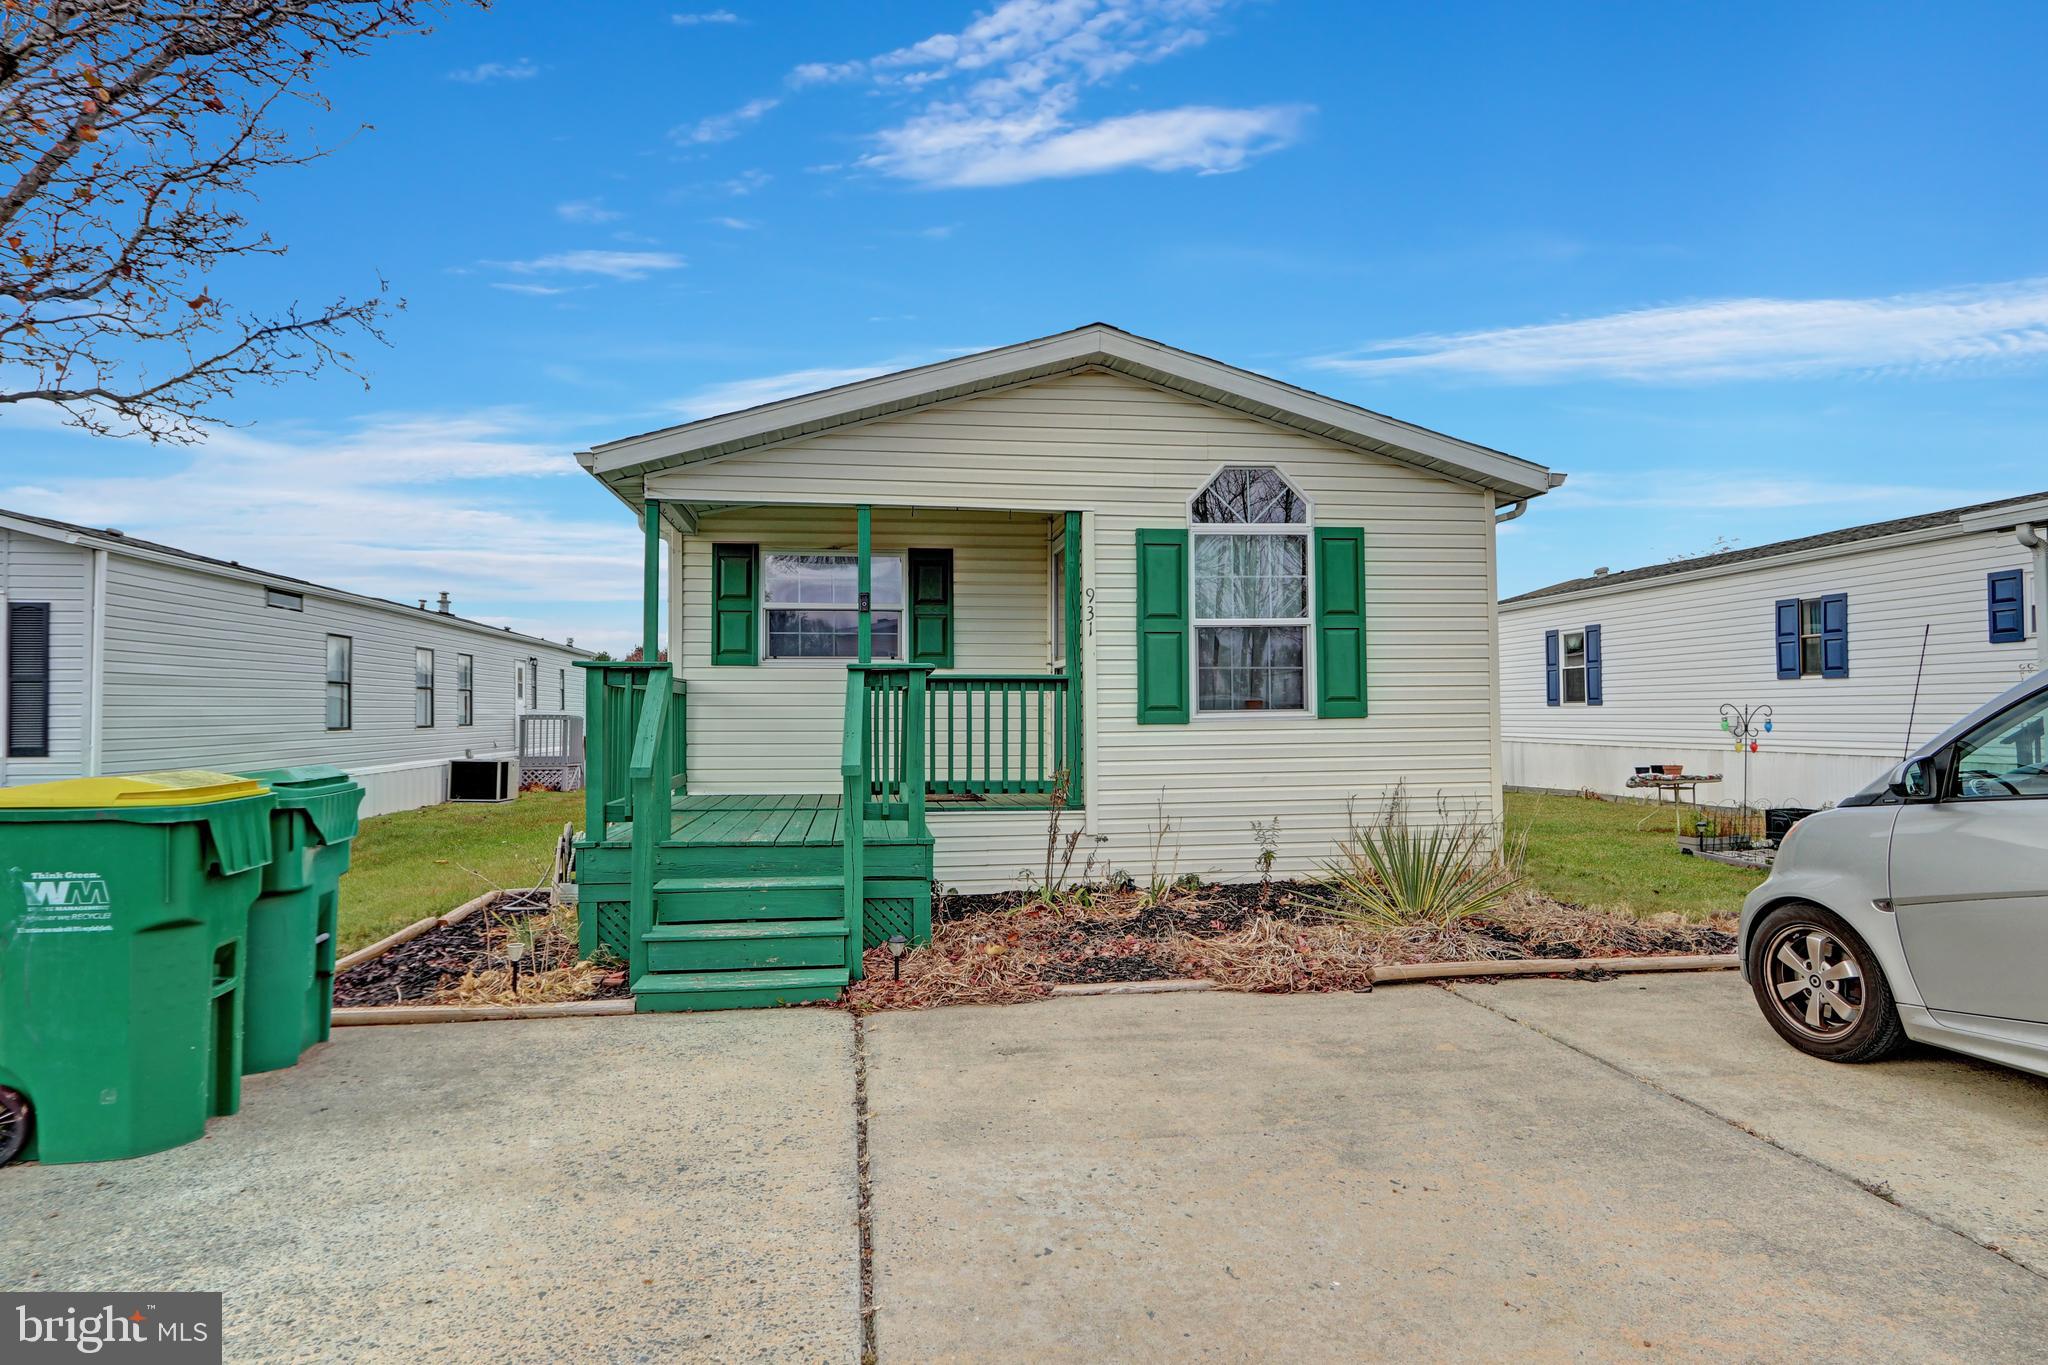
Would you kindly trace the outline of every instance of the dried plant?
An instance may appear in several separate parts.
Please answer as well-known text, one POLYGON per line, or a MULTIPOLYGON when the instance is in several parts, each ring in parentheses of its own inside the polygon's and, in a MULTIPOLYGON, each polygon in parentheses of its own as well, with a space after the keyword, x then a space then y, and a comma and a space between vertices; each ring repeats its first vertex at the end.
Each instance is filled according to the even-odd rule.
POLYGON ((1262 906, 1270 904, 1272 889, 1272 870, 1276 860, 1280 831, 1280 823, 1277 815, 1272 821, 1265 823, 1255 820, 1250 823, 1257 849, 1256 864, 1259 873, 1262 906))

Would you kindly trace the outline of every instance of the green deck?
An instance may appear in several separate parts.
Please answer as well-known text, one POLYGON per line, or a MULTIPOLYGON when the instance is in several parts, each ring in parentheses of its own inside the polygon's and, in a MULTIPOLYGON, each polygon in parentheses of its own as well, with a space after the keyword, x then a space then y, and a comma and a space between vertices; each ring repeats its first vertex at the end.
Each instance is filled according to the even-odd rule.
MULTIPOLYGON (((787 795, 727 794, 679 796, 672 799, 674 814, 669 842, 680 846, 750 844, 777 846, 835 846, 844 840, 843 798, 836 794, 805 794, 787 795)), ((1048 808, 1049 797, 1030 794, 993 794, 975 797, 935 797, 929 802, 931 811, 992 811, 1041 810, 1048 808)), ((868 819, 863 830, 871 842, 898 843, 910 840, 909 821, 868 819)), ((614 823, 607 828, 607 844, 630 845, 631 830, 628 824, 614 823)))

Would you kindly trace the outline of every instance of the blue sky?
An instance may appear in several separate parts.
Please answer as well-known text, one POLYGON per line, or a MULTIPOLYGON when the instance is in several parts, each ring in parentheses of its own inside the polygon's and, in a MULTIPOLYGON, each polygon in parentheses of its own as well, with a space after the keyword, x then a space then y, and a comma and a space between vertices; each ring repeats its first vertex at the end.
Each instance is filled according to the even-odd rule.
POLYGON ((244 393, 222 412, 239 424, 195 450, 81 438, 26 409, 0 410, 0 502, 407 600, 450 589, 464 613, 613 648, 633 637, 638 579, 631 519, 569 460, 578 446, 752 401, 1100 320, 1552 465, 1572 479, 1502 534, 1504 593, 1579 574, 2048 487, 2047 8, 2036 5, 1312 5, 1275 0, 1013 0, 1007 4, 608 4, 570 25, 560 4, 500 0, 334 73, 320 135, 346 139, 330 159, 264 181, 254 213, 292 252, 236 268, 213 292, 249 305, 391 285, 409 303, 386 348, 362 347, 370 389, 341 376, 244 393))

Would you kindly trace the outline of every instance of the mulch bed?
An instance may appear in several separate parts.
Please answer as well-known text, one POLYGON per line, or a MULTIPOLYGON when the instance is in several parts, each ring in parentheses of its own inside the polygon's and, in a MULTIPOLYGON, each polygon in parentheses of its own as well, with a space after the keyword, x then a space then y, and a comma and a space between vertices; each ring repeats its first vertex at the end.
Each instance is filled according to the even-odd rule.
MULTIPOLYGON (((550 907, 545 890, 511 892, 487 907, 454 924, 439 926, 335 977, 334 1005, 344 1007, 430 1003, 429 998, 463 978, 466 974, 502 964, 489 939, 489 930, 511 919, 542 914, 550 907)), ((625 998, 632 993, 623 981, 614 986, 602 986, 590 999, 625 998)))
POLYGON ((1117 983, 1209 976, 1228 990, 1349 990, 1369 988, 1372 963, 1468 960, 1583 959, 1585 976, 1604 976, 1597 963, 1604 958, 1729 953, 1736 940, 1723 924, 1605 914, 1519 892, 1497 915, 1470 918, 1447 930, 1378 931, 1351 926, 1329 913, 1329 891, 1314 882, 1279 881, 1179 886, 1158 902, 1134 889, 1097 889, 1049 908, 1023 892, 941 897, 933 903, 934 941, 905 958, 900 981, 884 952, 869 954, 866 980, 851 989, 845 1003, 859 1012, 963 1003, 1009 1003, 1042 998, 1056 985, 1117 983))

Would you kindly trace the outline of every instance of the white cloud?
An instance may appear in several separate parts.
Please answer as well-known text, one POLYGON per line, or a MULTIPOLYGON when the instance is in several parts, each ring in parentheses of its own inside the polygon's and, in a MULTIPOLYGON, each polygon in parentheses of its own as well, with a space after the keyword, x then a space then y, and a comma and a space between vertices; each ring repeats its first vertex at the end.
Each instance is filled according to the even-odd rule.
POLYGON ((943 187, 1001 186, 1052 178, 1068 178, 1131 169, 1225 173, 1242 169, 1252 158, 1292 143, 1308 110, 1299 105, 1241 109, 1193 106, 1110 118, 1091 125, 1067 128, 1042 106, 1021 119, 962 119, 949 112, 924 115, 881 135, 882 149, 861 164, 920 182, 943 187))
POLYGON ((679 26, 722 25, 740 24, 742 21, 738 15, 726 8, 704 12, 684 13, 672 13, 670 17, 672 24, 679 26))
POLYGON ((570 200, 556 205, 556 214, 566 221, 585 224, 595 224, 614 221, 624 216, 621 212, 607 208, 600 199, 570 200))
POLYGON ((758 191, 770 183, 773 177, 767 172, 754 167, 716 185, 715 189, 733 197, 745 197, 758 191))
POLYGON ((599 647, 611 636, 627 639, 639 583, 637 534, 625 517, 579 519, 562 504, 566 483, 583 477, 570 454, 574 440, 514 409, 384 415, 341 429, 264 433, 248 428, 212 432, 202 444, 143 474, 91 473, 0 487, 0 506, 123 530, 128 534, 341 588, 408 602, 449 590, 459 611, 599 647))
POLYGON ((749 231, 757 229, 760 225, 759 221, 730 216, 719 216, 706 220, 711 223, 735 231, 749 231))
POLYGON ((1846 516, 1917 512, 1984 501, 2008 494, 2009 490, 1947 486, 1876 483, 1859 479, 1832 481, 1821 478, 1788 477, 1770 468, 1718 468, 1711 479, 1702 479, 1697 469, 1686 468, 1630 470, 1626 475, 1579 472, 1546 499, 1558 509, 1601 508, 1759 513, 1800 508, 1842 508, 1846 516))
POLYGON ((844 367, 817 367, 723 382, 707 386, 669 405, 672 411, 690 420, 732 412, 934 362, 939 359, 967 353, 960 349, 904 356, 871 365, 844 367))
POLYGON ((921 111, 874 136, 875 149, 856 164, 891 176, 944 187, 990 186, 1133 169, 1214 173, 1239 169, 1256 156, 1286 146, 1298 136, 1308 109, 1299 105, 1229 108, 1194 105, 1086 120, 1076 115, 1084 91, 1207 42, 1214 20, 1230 0, 1008 0, 958 32, 942 33, 863 61, 805 63, 790 72, 792 87, 865 79, 882 92, 931 94, 921 111))
POLYGON ((685 263, 682 257, 669 251, 577 250, 542 256, 531 260, 490 262, 514 273, 523 275, 559 273, 597 275, 620 281, 638 281, 655 272, 681 268, 685 263))
POLYGON ((729 112, 704 118, 694 124, 671 129, 671 138, 687 144, 707 144, 730 140, 779 105, 780 99, 765 97, 752 100, 729 112))
POLYGON ((472 67, 453 70, 447 73, 447 79, 468 84, 481 84, 502 81, 520 81, 530 79, 540 74, 540 68, 526 57, 511 63, 485 62, 472 67))
POLYGON ((1689 382, 1793 377, 1863 372, 1920 372, 2037 358, 2048 353, 2048 278, 1858 299, 1730 299, 1637 310, 1565 322, 1391 339, 1311 363, 1361 376, 1430 373, 1513 382, 1540 382, 1582 379, 1689 382))
POLYGON ((554 286, 527 282, 493 281, 491 287, 498 290, 532 296, 549 297, 574 292, 571 286, 554 286))

